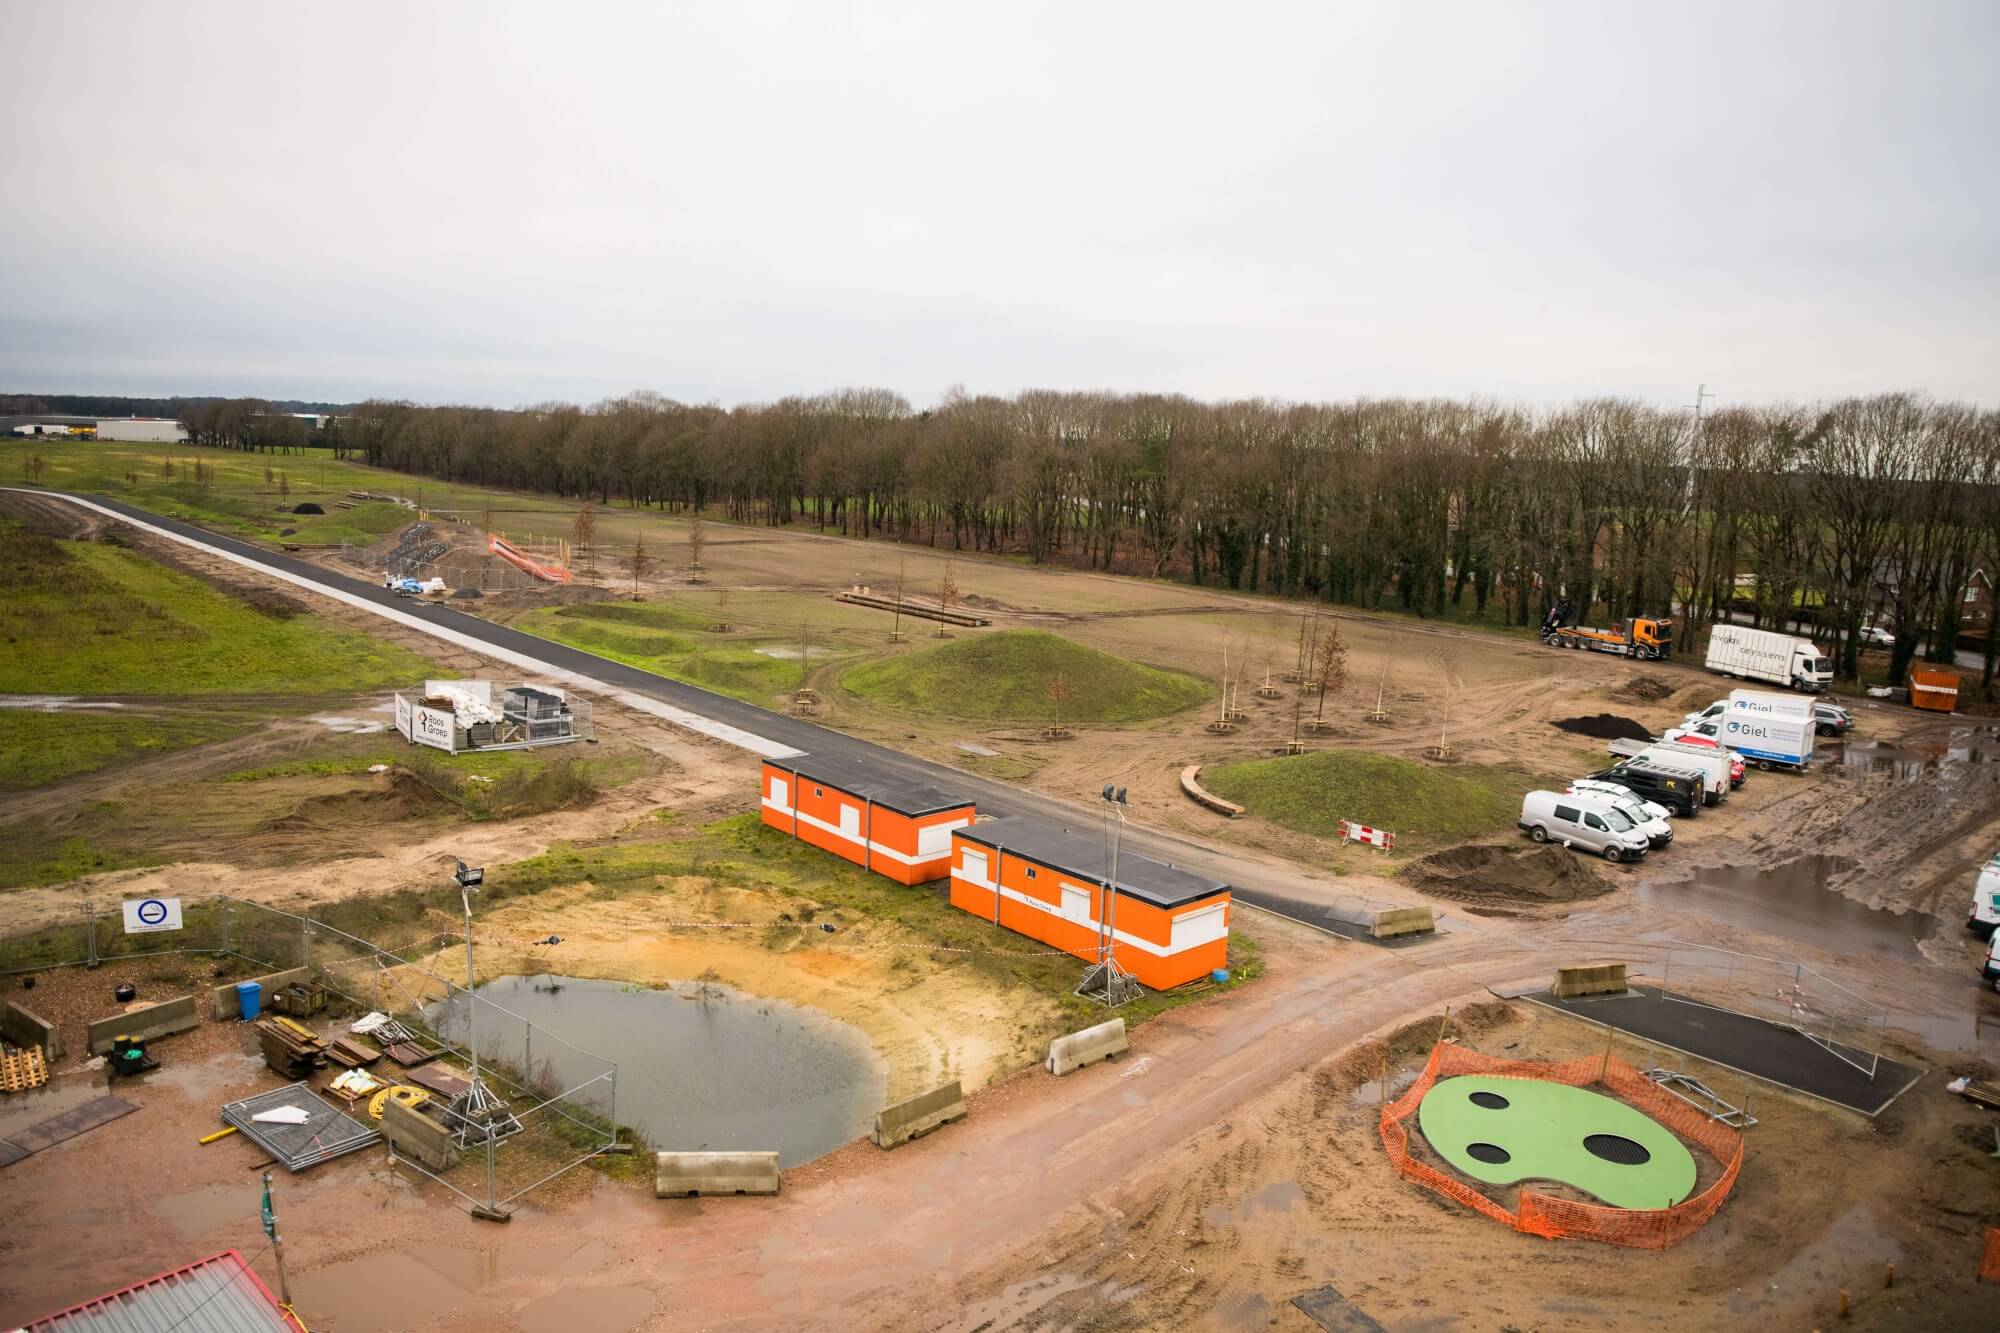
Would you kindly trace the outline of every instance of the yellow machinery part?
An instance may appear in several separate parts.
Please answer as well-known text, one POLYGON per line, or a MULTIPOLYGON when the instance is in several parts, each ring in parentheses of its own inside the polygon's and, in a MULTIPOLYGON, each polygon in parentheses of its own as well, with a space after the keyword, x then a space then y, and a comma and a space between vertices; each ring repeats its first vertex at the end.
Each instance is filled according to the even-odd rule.
POLYGON ((371 1118, 377 1120, 382 1119, 384 1103, 391 1098, 408 1107, 415 1107, 429 1100, 431 1094, 425 1089, 410 1085, 394 1085, 374 1095, 370 1100, 368 1110, 371 1118))

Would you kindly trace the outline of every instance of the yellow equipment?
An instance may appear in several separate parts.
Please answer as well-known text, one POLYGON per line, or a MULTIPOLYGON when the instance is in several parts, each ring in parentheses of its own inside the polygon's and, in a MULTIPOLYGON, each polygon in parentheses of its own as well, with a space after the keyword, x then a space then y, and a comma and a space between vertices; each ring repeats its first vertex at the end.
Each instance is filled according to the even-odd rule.
POLYGON ((382 1120, 384 1104, 392 1098, 404 1106, 413 1108, 429 1100, 431 1095, 428 1090, 410 1085, 394 1085, 376 1094, 370 1100, 368 1109, 371 1119, 382 1120))

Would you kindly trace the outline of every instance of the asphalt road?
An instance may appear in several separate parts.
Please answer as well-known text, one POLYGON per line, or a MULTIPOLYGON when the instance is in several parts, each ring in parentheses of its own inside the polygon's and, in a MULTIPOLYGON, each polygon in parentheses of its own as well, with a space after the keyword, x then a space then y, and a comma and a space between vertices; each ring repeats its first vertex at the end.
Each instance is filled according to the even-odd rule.
MULTIPOLYGON (((927 760, 508 627, 448 607, 399 596, 375 584, 341 575, 305 560, 109 498, 37 490, 40 494, 85 501, 191 541, 483 643, 686 711, 803 753, 832 754, 970 795, 983 815, 1035 815, 1092 833, 1103 827, 1104 811, 1052 798, 927 760)), ((1355 926, 1374 906, 1276 862, 1210 846, 1176 834, 1127 823, 1123 848, 1230 884, 1238 901, 1348 938, 1366 938, 1355 926)))

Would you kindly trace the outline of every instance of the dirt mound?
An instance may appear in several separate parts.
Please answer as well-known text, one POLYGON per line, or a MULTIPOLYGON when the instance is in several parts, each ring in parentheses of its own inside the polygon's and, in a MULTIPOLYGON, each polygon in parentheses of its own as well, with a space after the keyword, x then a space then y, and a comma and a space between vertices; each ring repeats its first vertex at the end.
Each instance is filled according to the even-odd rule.
POLYGON ((308 800, 290 813, 265 822, 260 833, 289 833, 376 827, 388 822, 431 815, 447 810, 449 803, 412 774, 399 768, 373 778, 369 785, 308 800))
POLYGON ((303 502, 293 508, 292 513, 299 515, 320 515, 326 512, 322 506, 313 502, 303 502))
POLYGON ((1638 675, 1631 678, 1619 689, 1613 692, 1616 696, 1643 702, 1656 702, 1672 696, 1677 688, 1673 683, 1656 677, 1638 675))
POLYGON ((1592 716, 1586 715, 1556 721, 1552 725, 1564 731, 1601 739, 1620 739, 1647 740, 1651 738, 1650 730, 1631 718, 1608 713, 1602 713, 1592 716))
POLYGON ((1498 845, 1469 844, 1426 856, 1413 864, 1405 876, 1427 893, 1468 902, 1500 905, 1572 902, 1598 897, 1610 892, 1613 887, 1598 875, 1590 862, 1560 847, 1546 844, 1498 845))

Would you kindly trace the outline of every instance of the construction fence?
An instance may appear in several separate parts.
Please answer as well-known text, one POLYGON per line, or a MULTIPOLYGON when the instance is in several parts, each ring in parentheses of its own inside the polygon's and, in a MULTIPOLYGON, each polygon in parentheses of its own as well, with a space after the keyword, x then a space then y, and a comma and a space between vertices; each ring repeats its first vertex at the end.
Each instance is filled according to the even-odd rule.
POLYGON ((1514 1060, 1487 1056, 1443 1040, 1433 1047, 1422 1074, 1408 1090, 1380 1110, 1379 1131, 1389 1160, 1400 1176, 1518 1231, 1553 1239, 1587 1239, 1636 1248, 1663 1249, 1692 1235, 1715 1214, 1734 1187, 1742 1165, 1744 1148, 1741 1132, 1717 1122, 1659 1086, 1641 1072, 1608 1053, 1560 1063, 1514 1060), (1624 1209, 1552 1197, 1523 1187, 1512 1211, 1467 1182, 1413 1155, 1406 1121, 1416 1113, 1425 1096, 1440 1079, 1473 1074, 1546 1081, 1581 1088, 1596 1086, 1645 1112, 1722 1165, 1721 1174, 1709 1186, 1670 1208, 1651 1210, 1624 1209))
MULTIPOLYGON (((182 954, 226 960, 229 981, 301 969, 328 994, 336 1032, 364 1014, 383 1014, 415 1043, 439 1052, 436 1059, 399 1072, 387 1056, 370 1072, 392 1084, 434 1077, 447 1063, 469 1073, 476 1065, 483 1093, 424 1090, 453 1142, 449 1151, 427 1163, 401 1153, 395 1160, 434 1179, 472 1207, 503 1208, 529 1191, 608 1151, 628 1151, 617 1133, 617 1066, 466 988, 463 923, 434 909, 421 909, 404 921, 375 920, 384 941, 371 941, 312 917, 225 897, 187 906, 179 931, 130 935, 122 933, 119 903, 83 902, 75 922, 29 937, 0 941, 0 976, 64 966, 98 966, 182 954)), ((372 1123, 364 1098, 349 1113, 372 1123)), ((505 967, 531 968, 529 960, 509 957, 505 967)), ((366 1039, 382 1047, 388 1038, 376 1032, 366 1039)), ((208 996, 197 995, 206 1019, 208 996)))
POLYGON ((1886 1007, 1859 995, 1801 962, 1737 952, 1704 944, 1668 940, 1657 966, 1662 1001, 1712 1005, 1791 1028, 1873 1079, 1877 1070, 1889 1016, 1886 1007))

